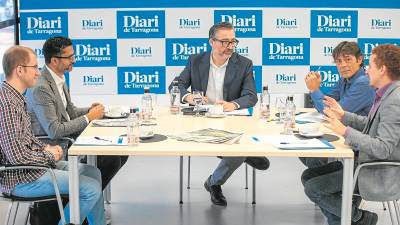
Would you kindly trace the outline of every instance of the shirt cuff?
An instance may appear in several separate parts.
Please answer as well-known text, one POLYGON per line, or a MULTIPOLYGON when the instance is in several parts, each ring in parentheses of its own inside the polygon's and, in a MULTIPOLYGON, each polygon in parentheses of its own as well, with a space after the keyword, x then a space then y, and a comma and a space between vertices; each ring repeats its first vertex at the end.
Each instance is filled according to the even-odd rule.
POLYGON ((88 125, 90 121, 89 120, 87 116, 85 115, 82 116, 85 118, 85 119, 87 123, 88 125))
POLYGON ((236 109, 239 109, 240 107, 240 105, 234 101, 230 101, 236 105, 236 109))
POLYGON ((347 137, 349 134, 349 128, 347 125, 345 132, 343 136, 345 137, 343 138, 347 138, 347 137))
POLYGON ((181 101, 185 103, 188 103, 185 99, 187 96, 191 94, 192 93, 188 93, 186 94, 182 97, 181 101))

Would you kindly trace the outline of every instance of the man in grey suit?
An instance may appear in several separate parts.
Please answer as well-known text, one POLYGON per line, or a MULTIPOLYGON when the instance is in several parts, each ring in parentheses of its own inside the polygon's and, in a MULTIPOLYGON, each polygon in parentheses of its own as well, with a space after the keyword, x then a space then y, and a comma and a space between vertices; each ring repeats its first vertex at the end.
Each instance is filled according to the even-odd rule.
MULTIPOLYGON (((99 119, 103 117, 104 107, 98 103, 94 103, 90 108, 79 108, 75 107, 71 100, 70 93, 65 83, 64 73, 71 71, 75 62, 74 51, 71 39, 63 37, 54 37, 49 39, 44 43, 43 50, 46 65, 42 69, 37 85, 26 92, 28 110, 31 114, 32 128, 35 135, 46 135, 51 139, 50 142, 57 143, 67 148, 66 143, 60 143, 59 138, 66 137, 76 138, 85 129, 89 122, 95 119, 99 119)), ((101 172, 102 176, 102 187, 104 189, 117 172, 127 162, 128 156, 99 156, 97 159, 97 165, 101 172)))
MULTIPOLYGON (((211 27, 209 31, 209 42, 213 51, 190 56, 186 66, 179 76, 174 79, 178 81, 178 86, 180 90, 183 102, 193 104, 193 95, 187 90, 190 86, 192 91, 202 91, 204 94, 204 101, 213 104, 221 104, 224 111, 232 111, 236 109, 246 108, 254 106, 257 101, 257 97, 254 78, 253 77, 253 66, 251 60, 235 53, 234 49, 238 44, 232 24, 226 22, 222 22, 211 27)), ((209 176, 204 185, 206 190, 210 192, 212 202, 217 205, 227 206, 227 202, 222 192, 221 187, 236 169, 244 162, 258 169, 266 170, 269 166, 269 162, 267 158, 263 157, 224 157, 212 175, 209 176)), ((172 82, 169 88, 172 89, 172 82)))
MULTIPOLYGON (((355 164, 379 160, 400 161, 400 137, 399 133, 400 127, 400 48, 393 45, 381 45, 373 49, 369 64, 368 73, 370 80, 370 85, 377 89, 373 106, 367 116, 362 116, 347 112, 332 98, 326 97, 324 102, 326 106, 324 112, 327 116, 328 123, 327 127, 345 138, 345 143, 353 148, 355 155, 355 164)), ((329 225, 340 224, 340 209, 343 169, 335 170, 341 167, 340 162, 333 162, 321 167, 307 169, 302 175, 309 177, 305 184, 305 191, 307 196, 318 205, 327 218, 329 225)), ((391 166, 381 166, 361 169, 358 180, 358 189, 362 197, 368 200, 378 200, 383 198, 394 199, 400 198, 400 168, 391 166)), ((352 209, 352 220, 355 225, 376 225, 378 217, 375 213, 359 209, 354 202, 352 209)))

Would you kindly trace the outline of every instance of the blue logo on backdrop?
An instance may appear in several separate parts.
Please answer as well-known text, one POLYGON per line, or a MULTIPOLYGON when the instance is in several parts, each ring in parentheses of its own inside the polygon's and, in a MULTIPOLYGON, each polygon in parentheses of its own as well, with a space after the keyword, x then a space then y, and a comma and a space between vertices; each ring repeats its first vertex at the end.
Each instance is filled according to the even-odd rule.
POLYGON ((333 88, 336 86, 340 78, 340 76, 336 67, 337 66, 320 66, 322 67, 316 66, 311 66, 309 70, 314 71, 318 70, 318 71, 321 76, 322 82, 320 88, 321 91, 325 94, 329 94, 331 93, 333 88))
POLYGON ((94 66, 99 67, 116 66, 117 62, 116 39, 99 39, 85 40, 81 39, 79 40, 74 40, 73 44, 74 46, 76 62, 75 66, 80 67, 89 67, 94 66))
POLYGON ((38 59, 44 59, 44 56, 42 48, 33 48, 34 52, 35 52, 38 59))
POLYGON ((237 47, 235 48, 235 52, 239 54, 248 58, 250 57, 249 50, 249 46, 240 46, 242 47, 237 47))
POLYGON ((198 38, 178 39, 175 38, 171 39, 166 39, 166 66, 183 66, 187 64, 187 61, 190 55, 195 54, 199 54, 205 52, 210 49, 209 42, 207 38, 198 38))
POLYGON ((118 67, 118 94, 140 94, 144 93, 144 87, 149 87, 151 92, 159 94, 165 94, 165 67, 118 67))
POLYGON ((263 65, 308 65, 310 61, 310 52, 309 54, 310 39, 304 38, 264 38, 263 41, 263 65))
POLYGON ((281 72, 283 73, 276 73, 275 76, 275 80, 277 85, 289 85, 296 84, 297 76, 295 73, 291 74, 292 73, 287 73, 281 72))
POLYGON ((283 16, 276 18, 275 24, 275 28, 278 29, 289 29, 287 30, 293 29, 297 29, 298 27, 298 23, 297 19, 282 17, 283 16))
POLYGON ((261 93, 262 91, 262 67, 260 66, 253 66, 253 76, 255 80, 256 89, 257 93, 261 93))
POLYGON ((332 57, 332 53, 333 53, 334 46, 326 46, 326 44, 323 48, 323 49, 322 55, 324 56, 328 56, 332 57))
POLYGON ((92 86, 90 87, 97 86, 104 86, 104 76, 102 75, 84 75, 83 78, 83 86, 92 86))
POLYGON ((322 10, 311 10, 311 37, 317 37, 334 38, 343 37, 350 38, 357 37, 358 11, 344 11, 340 10, 336 11, 322 10))
POLYGON ((130 57, 133 58, 145 58, 152 57, 152 48, 151 46, 147 47, 133 46, 130 49, 130 57))
POLYGON ((371 30, 392 30, 392 20, 390 19, 371 19, 370 23, 371 27, 371 30))
POLYGON ((178 28, 181 29, 199 29, 201 26, 201 20, 199 19, 180 18, 179 18, 178 21, 178 28))
POLYGON ((41 40, 41 39, 45 40, 53 36, 68 36, 68 16, 67 12, 37 12, 33 13, 21 13, 20 16, 21 36, 21 40, 41 40))
POLYGON ((236 35, 238 37, 262 37, 262 10, 214 10, 214 23, 225 22, 230 22, 234 26, 236 35))
POLYGON ((360 38, 359 40, 358 38, 358 43, 364 56, 364 65, 368 65, 369 63, 369 59, 372 53, 372 49, 382 44, 393 44, 399 46, 400 46, 400 39, 368 39, 360 38))
POLYGON ((99 30, 103 30, 103 20, 101 19, 96 20, 90 19, 82 19, 81 22, 81 29, 84 30, 90 30, 94 31, 99 30))
POLYGON ((118 38, 165 38, 165 11, 117 11, 117 34, 118 38))

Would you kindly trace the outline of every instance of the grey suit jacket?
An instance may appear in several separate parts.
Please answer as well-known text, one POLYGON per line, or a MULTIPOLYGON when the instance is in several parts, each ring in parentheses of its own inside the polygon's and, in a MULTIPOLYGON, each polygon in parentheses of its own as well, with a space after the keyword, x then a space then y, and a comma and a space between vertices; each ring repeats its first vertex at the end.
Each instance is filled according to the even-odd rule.
MULTIPOLYGON (((386 91, 382 97, 380 103, 376 112, 365 117, 346 112, 343 119, 344 124, 350 126, 347 137, 345 139, 345 143, 352 147, 354 151, 358 151, 358 159, 355 163, 360 163, 381 160, 400 160, 400 81, 395 81, 386 91)), ((374 201, 386 201, 400 198, 400 167, 386 166, 370 167, 366 167, 360 170, 358 182, 360 193, 364 199, 374 201)))
MULTIPOLYGON (((225 75, 223 89, 223 99, 226 101, 234 101, 240 105, 240 108, 246 108, 254 106, 257 102, 257 96, 253 74, 253 66, 251 60, 236 53, 233 53, 229 60, 226 70, 225 75)), ((177 80, 182 97, 190 91, 186 90, 191 86, 191 90, 199 90, 206 94, 208 82, 210 65, 210 52, 199 54, 191 55, 186 66, 179 76, 173 80, 177 80)), ((172 87, 172 82, 169 88, 169 91, 172 87)))
POLYGON ((41 75, 38 80, 37 85, 33 88, 28 90, 26 94, 27 102, 27 107, 31 117, 32 129, 35 135, 47 135, 52 139, 57 139, 63 137, 68 137, 70 136, 75 137, 83 131, 87 125, 86 119, 82 116, 88 112, 88 108, 76 108, 71 101, 70 94, 68 88, 64 84, 64 92, 66 96, 67 105, 66 110, 62 101, 55 82, 47 68, 45 67, 41 70, 41 75), (69 121, 67 115, 69 115, 70 119, 69 121))

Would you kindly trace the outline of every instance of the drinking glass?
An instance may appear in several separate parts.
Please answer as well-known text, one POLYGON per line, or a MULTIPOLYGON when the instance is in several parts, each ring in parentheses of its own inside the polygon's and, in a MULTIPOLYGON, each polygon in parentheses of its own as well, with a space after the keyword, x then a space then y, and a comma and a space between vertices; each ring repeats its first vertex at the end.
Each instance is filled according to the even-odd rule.
POLYGON ((195 90, 195 92, 194 90, 192 94, 193 96, 193 102, 195 103, 194 112, 196 112, 195 115, 196 117, 201 116, 200 113, 200 108, 199 106, 201 102, 202 104, 203 98, 203 92, 201 91, 195 90))
POLYGON ((275 102, 275 108, 279 114, 279 121, 278 119, 277 124, 282 124, 284 123, 285 113, 285 106, 286 104, 285 99, 287 98, 283 97, 276 97, 275 102))

